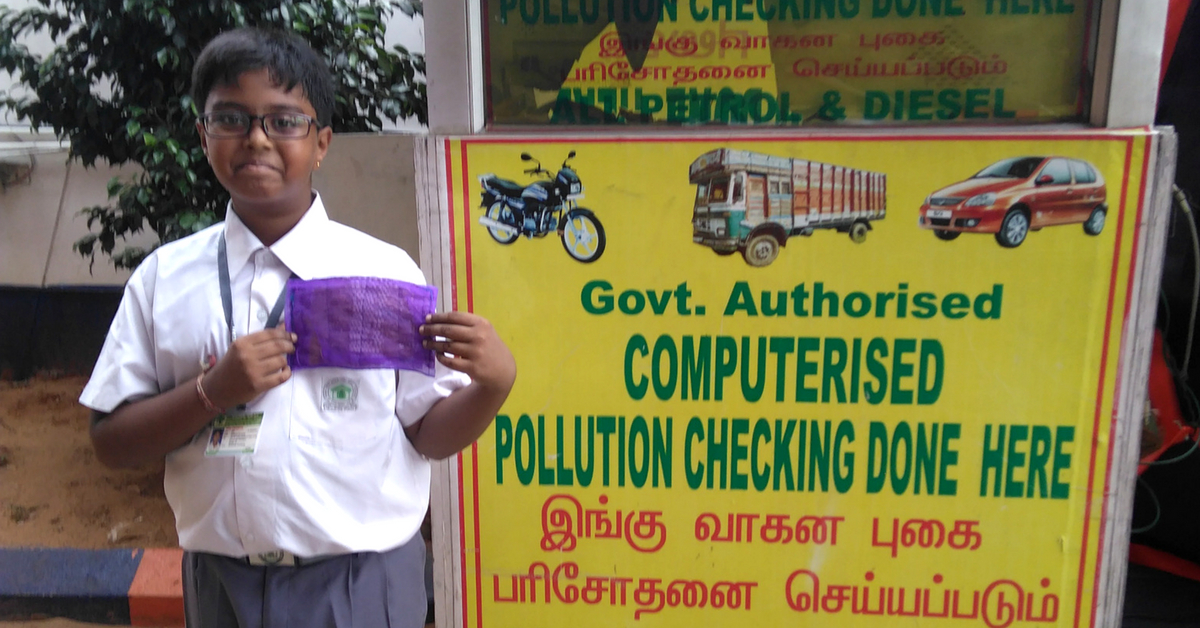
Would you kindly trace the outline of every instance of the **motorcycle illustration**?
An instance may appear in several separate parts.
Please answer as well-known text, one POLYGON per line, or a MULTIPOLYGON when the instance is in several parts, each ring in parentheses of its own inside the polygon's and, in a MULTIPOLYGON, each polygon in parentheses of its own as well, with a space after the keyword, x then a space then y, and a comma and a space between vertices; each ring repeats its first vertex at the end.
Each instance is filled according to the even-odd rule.
MULTIPOLYGON (((557 173, 551 178, 538 180, 526 186, 489 174, 480 176, 482 206, 486 213, 479 220, 494 240, 505 245, 513 243, 521 234, 528 238, 543 237, 553 231, 557 232, 567 253, 578 262, 591 263, 599 259, 605 249, 606 239, 603 227, 592 211, 578 206, 578 201, 583 198, 583 187, 578 176, 568 163, 577 153, 570 151, 557 173)), ((526 175, 551 177, 552 173, 541 166, 540 162, 527 153, 521 153, 521 160, 535 162, 536 166, 523 170, 526 175)))

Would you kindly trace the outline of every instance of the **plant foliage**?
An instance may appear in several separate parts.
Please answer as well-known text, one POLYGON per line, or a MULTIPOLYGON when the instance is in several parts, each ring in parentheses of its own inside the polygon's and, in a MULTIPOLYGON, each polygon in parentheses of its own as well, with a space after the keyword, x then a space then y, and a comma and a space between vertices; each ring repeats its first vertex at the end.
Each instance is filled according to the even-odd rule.
POLYGON ((337 89, 334 132, 377 131, 384 121, 415 117, 423 124, 427 121, 424 57, 399 46, 387 47, 384 42, 385 27, 395 10, 411 16, 424 13, 421 0, 37 0, 39 4, 18 11, 0 5, 0 69, 9 72, 25 94, 0 94, 0 104, 34 127, 52 127, 58 138, 70 140, 70 158, 90 168, 100 159, 116 167, 131 162, 142 166, 142 172, 131 180, 112 179, 108 186, 109 204, 82 209, 92 232, 74 244, 74 249, 94 263, 97 247, 119 268, 134 268, 150 251, 124 244, 124 237, 150 227, 163 243, 189 235, 222 219, 228 198, 205 162, 195 127, 196 106, 188 95, 193 62, 205 44, 218 33, 240 26, 268 26, 296 31, 328 59, 337 89), (57 45, 44 57, 31 53, 23 42, 36 33, 45 33, 57 45))

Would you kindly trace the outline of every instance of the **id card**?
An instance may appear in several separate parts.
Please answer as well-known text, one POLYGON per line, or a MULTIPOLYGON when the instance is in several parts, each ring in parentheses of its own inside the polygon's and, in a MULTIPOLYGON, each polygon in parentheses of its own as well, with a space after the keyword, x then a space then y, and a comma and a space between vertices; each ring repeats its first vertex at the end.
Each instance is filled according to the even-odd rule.
POLYGON ((228 456, 253 454, 256 450, 258 437, 264 414, 260 413, 228 414, 223 414, 214 419, 205 451, 205 456, 228 456))

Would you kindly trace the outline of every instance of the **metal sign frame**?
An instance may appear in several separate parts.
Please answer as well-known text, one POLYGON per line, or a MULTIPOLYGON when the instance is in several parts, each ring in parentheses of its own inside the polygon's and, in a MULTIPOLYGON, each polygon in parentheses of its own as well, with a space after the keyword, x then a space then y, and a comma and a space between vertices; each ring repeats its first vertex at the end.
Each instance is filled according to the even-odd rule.
MULTIPOLYGON (((1119 625, 1122 610, 1142 408, 1145 399, 1157 294, 1165 250, 1165 236, 1171 212, 1170 190, 1174 179, 1177 139, 1172 129, 1163 129, 1155 135, 1144 202, 1148 208, 1137 245, 1142 254, 1131 288, 1127 340, 1121 351, 1113 458, 1109 471, 1110 493, 1105 496, 1109 518, 1101 541, 1105 560, 1100 570, 1095 612, 1095 626, 1119 625)), ((452 286, 445 178, 448 165, 443 136, 480 134, 486 128, 481 14, 479 0, 445 0, 425 4, 430 137, 416 141, 416 176, 421 244, 421 265, 432 283, 447 289, 452 286)), ((1154 121, 1169 0, 1102 0, 1089 54, 1094 71, 1088 122, 1066 126, 1102 128, 1149 127, 1154 121)), ((431 497, 433 518, 434 592, 438 628, 461 627, 463 595, 457 557, 465 550, 458 535, 459 489, 454 458, 435 464, 431 497)), ((661 135, 672 133, 662 128, 590 128, 560 129, 575 134, 591 132, 633 136, 643 131, 661 135)), ((443 309, 450 307, 450 289, 439 291, 443 309)), ((680 135, 718 132, 711 129, 676 130, 680 135)), ((1064 125, 1023 126, 1023 130, 1061 129, 1064 125)), ((869 132, 883 137, 898 130, 882 127, 869 132)), ((935 136, 946 131, 944 126, 919 130, 935 136)), ((520 128, 505 128, 507 133, 520 133, 520 128)))
MULTIPOLYGON (((1135 245, 1139 252, 1129 290, 1129 309, 1119 361, 1115 395, 1112 457, 1107 480, 1110 491, 1104 496, 1106 517, 1100 532, 1102 562, 1097 567, 1097 589, 1094 596, 1093 626, 1119 626, 1123 604, 1134 487, 1138 463, 1138 448, 1156 312, 1156 304, 1165 250, 1165 237, 1171 213, 1171 184, 1174 178, 1177 139, 1171 127, 1157 129, 1152 138, 1142 203, 1146 206, 1135 245)), ((462 628, 464 596, 460 557, 470 551, 461 535, 459 520, 462 516, 457 456, 436 464, 431 495, 433 520, 434 594, 438 628, 462 628)), ((421 264, 431 281, 444 289, 438 292, 444 309, 451 308, 453 280, 449 207, 451 193, 446 184, 450 156, 445 136, 431 136, 417 142, 417 182, 420 208, 421 264)), ((697 132, 660 132, 655 137, 696 137, 697 132)), ((608 134, 608 139, 639 136, 628 132, 608 134)), ((890 129, 871 134, 882 137, 905 131, 890 129)), ((700 135, 713 135, 716 130, 710 129, 700 135)))
MULTIPOLYGON (((1088 124, 1094 127, 1117 128, 1153 125, 1169 0, 1101 0, 1093 47, 1088 52, 1092 57, 1094 72, 1088 124)), ((427 52, 429 114, 429 132, 436 134, 471 134, 483 131, 486 125, 481 10, 479 0, 443 0, 426 4, 425 12, 427 52)), ((506 126, 508 132, 520 130, 506 126)))

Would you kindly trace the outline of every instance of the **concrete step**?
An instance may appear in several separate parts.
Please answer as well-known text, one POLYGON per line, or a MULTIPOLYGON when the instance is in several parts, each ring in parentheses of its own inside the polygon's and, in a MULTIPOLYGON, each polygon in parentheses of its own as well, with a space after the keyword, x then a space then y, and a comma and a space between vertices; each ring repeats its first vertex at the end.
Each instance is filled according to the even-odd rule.
POLYGON ((0 548, 0 621, 16 621, 55 617, 92 623, 168 628, 182 628, 184 624, 181 575, 182 549, 130 549, 88 550, 65 548, 0 548))

